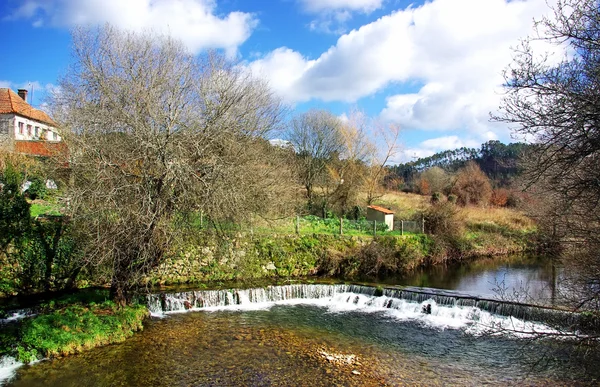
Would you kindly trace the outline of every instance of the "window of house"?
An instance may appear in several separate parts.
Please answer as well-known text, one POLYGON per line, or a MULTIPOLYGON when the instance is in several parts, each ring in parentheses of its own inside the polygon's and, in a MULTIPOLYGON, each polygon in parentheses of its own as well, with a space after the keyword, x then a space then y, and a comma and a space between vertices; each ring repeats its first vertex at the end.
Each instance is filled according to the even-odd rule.
POLYGON ((28 124, 27 127, 27 134, 30 138, 32 134, 32 125, 28 124))
POLYGON ((22 122, 18 122, 19 134, 23 135, 24 133, 24 123, 22 122))
POLYGON ((54 141, 57 141, 58 140, 58 136, 56 132, 52 132, 52 137, 54 141))
POLYGON ((37 126, 35 126, 35 137, 38 138, 39 138, 40 132, 40 128, 37 126))

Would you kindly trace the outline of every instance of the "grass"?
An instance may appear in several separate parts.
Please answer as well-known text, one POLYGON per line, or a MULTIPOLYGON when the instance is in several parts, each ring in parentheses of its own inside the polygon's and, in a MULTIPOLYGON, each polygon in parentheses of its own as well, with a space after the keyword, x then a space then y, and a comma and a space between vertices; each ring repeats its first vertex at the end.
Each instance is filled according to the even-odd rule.
MULTIPOLYGON (((505 229, 522 232, 529 232, 535 230, 535 225, 533 221, 518 210, 509 208, 489 207, 480 207, 468 206, 461 209, 460 214, 467 229, 484 230, 487 228, 491 232, 501 229, 505 229)), ((430 206, 430 197, 416 194, 399 192, 388 192, 384 196, 377 200, 375 204, 390 208, 395 211, 395 220, 409 220, 430 206)))
POLYGON ((29 362, 40 357, 48 357, 63 356, 76 353, 99 346, 123 341, 135 332, 143 328, 142 323, 148 312, 145 306, 137 305, 119 308, 109 300, 99 305, 93 304, 86 305, 78 304, 71 305, 54 311, 50 313, 37 316, 24 322, 20 330, 20 340, 16 348, 18 361, 29 362))
POLYGON ((521 212, 513 209, 505 208, 499 208, 489 207, 485 208, 479 207, 465 207, 463 211, 467 225, 470 227, 483 227, 493 225, 502 228, 518 231, 531 231, 535 230, 535 223, 521 212))
POLYGON ((89 290, 89 291, 66 295, 41 305, 42 312, 37 316, 24 320, 18 325, 10 325, 7 329, 3 329, 0 335, 0 355, 12 355, 20 361, 27 363, 43 357, 63 356, 80 352, 92 348, 113 343, 121 342, 143 328, 142 322, 148 314, 147 308, 142 305, 134 305, 120 308, 111 301, 107 301, 108 293, 103 290, 89 290))
POLYGON ((42 215, 60 215, 63 213, 60 211, 61 207, 59 203, 52 203, 40 201, 36 201, 31 203, 30 212, 31 217, 36 217, 42 215))

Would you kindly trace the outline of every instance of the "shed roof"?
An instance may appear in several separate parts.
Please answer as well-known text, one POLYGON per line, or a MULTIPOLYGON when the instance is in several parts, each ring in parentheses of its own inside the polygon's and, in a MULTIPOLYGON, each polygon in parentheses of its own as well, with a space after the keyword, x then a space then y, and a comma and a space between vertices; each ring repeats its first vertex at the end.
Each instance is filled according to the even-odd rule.
POLYGON ((394 214, 394 212, 386 208, 379 206, 373 205, 369 205, 371 206, 366 207, 372 209, 376 211, 381 212, 385 214, 394 214))
POLYGON ((44 112, 34 108, 13 91, 8 88, 0 88, 0 114, 15 114, 56 127, 58 125, 44 112))

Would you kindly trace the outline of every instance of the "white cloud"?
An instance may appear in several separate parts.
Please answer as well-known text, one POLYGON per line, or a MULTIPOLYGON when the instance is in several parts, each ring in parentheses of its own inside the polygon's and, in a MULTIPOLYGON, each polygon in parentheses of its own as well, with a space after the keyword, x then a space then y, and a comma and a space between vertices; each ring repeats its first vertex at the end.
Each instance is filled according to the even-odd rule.
POLYGON ((277 81, 271 83, 289 102, 294 103, 315 99, 352 102, 375 93, 391 85, 404 83, 422 85, 418 92, 389 96, 381 117, 400 123, 403 128, 450 130, 463 129, 479 133, 491 131, 505 137, 508 132, 503 125, 489 123, 489 112, 497 109, 501 97, 502 71, 511 61, 512 55, 511 47, 515 47, 520 39, 532 33, 533 20, 548 12, 546 0, 434 0, 421 6, 397 11, 340 37, 335 45, 315 59, 306 58, 291 49, 275 50, 265 57, 252 63, 253 69, 273 69, 286 60, 294 59, 294 66, 276 71, 277 81))
POLYGON ((26 89, 28 92, 27 98, 28 100, 27 102, 31 104, 37 108, 40 108, 45 105, 45 101, 48 94, 57 91, 59 87, 51 83, 43 84, 38 81, 15 82, 6 80, 0 80, 0 88, 9 88, 16 92, 20 89, 26 89))
POLYGON ((313 13, 317 13, 325 11, 338 10, 350 10, 355 11, 370 12, 380 8, 383 4, 383 0, 299 0, 306 10, 313 13))
POLYGON ((382 7, 384 0, 299 0, 304 10, 309 13, 318 15, 318 18, 313 20, 309 23, 309 28, 314 31, 329 33, 340 35, 346 32, 346 22, 352 18, 352 13, 357 12, 367 14, 382 7))
POLYGON ((235 53, 238 47, 248 38, 258 22, 252 13, 234 12, 221 16, 216 14, 216 4, 214 0, 82 0, 25 0, 22 4, 9 18, 31 20, 34 26, 48 25, 60 27, 71 27, 75 25, 100 25, 109 23, 121 28, 141 31, 149 29, 169 34, 183 41, 192 52, 196 53, 204 49, 213 48, 225 49, 229 54, 235 53))
POLYGON ((281 47, 273 51, 263 58, 250 63, 249 67, 253 74, 264 77, 269 80, 270 86, 277 92, 287 101, 292 103, 301 100, 307 100, 313 97, 311 94, 302 94, 299 84, 303 75, 315 62, 308 60, 296 51, 285 47, 281 47))

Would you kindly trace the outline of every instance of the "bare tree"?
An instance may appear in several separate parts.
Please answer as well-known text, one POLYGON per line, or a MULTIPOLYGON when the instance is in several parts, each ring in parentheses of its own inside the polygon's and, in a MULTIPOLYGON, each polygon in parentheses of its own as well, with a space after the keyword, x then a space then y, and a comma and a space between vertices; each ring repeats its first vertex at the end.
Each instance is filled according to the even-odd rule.
POLYGON ((375 141, 380 140, 383 151, 376 150, 373 154, 369 163, 369 169, 365 184, 367 196, 367 204, 371 205, 374 200, 383 196, 383 185, 388 173, 387 164, 397 153, 399 148, 398 142, 400 133, 400 126, 396 124, 391 124, 385 125, 381 123, 376 123, 374 127, 374 135, 375 141))
POLYGON ((449 185, 451 179, 447 172, 437 166, 435 166, 428 169, 421 173, 421 179, 425 180, 429 184, 430 193, 440 192, 444 192, 449 185))
POLYGON ((70 149, 72 177, 70 213, 77 229, 89 241, 86 256, 89 264, 107 268, 113 298, 122 304, 130 300, 132 288, 138 280, 161 262, 171 247, 175 235, 180 229, 178 222, 187 212, 202 211, 212 219, 227 217, 242 219, 252 212, 267 206, 271 196, 268 185, 273 179, 274 161, 264 159, 265 137, 280 124, 281 106, 265 84, 214 53, 197 58, 190 55, 181 43, 167 36, 127 32, 106 26, 98 29, 76 29, 73 34, 73 66, 60 83, 60 93, 54 96, 52 104, 55 117, 61 123, 62 133, 70 149), (270 178, 262 180, 257 169, 266 167, 270 178))
POLYGON ((600 261, 598 253, 600 246, 600 148, 600 2, 596 0, 559 0, 553 10, 553 16, 536 21, 537 35, 524 40, 518 49, 513 63, 505 73, 507 93, 501 107, 501 113, 492 119, 512 124, 517 135, 533 139, 536 145, 527 161, 526 180, 529 187, 535 186, 535 190, 544 197, 544 212, 539 214, 541 228, 566 247, 564 258, 566 280, 563 285, 571 287, 568 296, 574 309, 594 311, 597 317, 600 310, 600 261), (565 49, 565 55, 557 61, 554 55, 541 56, 532 49, 539 40, 565 49))
POLYGON ((327 166, 330 161, 340 156, 344 149, 344 139, 341 132, 342 124, 340 119, 327 111, 321 110, 310 110, 292 119, 287 138, 292 144, 298 155, 298 173, 301 181, 306 190, 309 209, 314 206, 314 189, 317 184, 327 178, 327 166))

